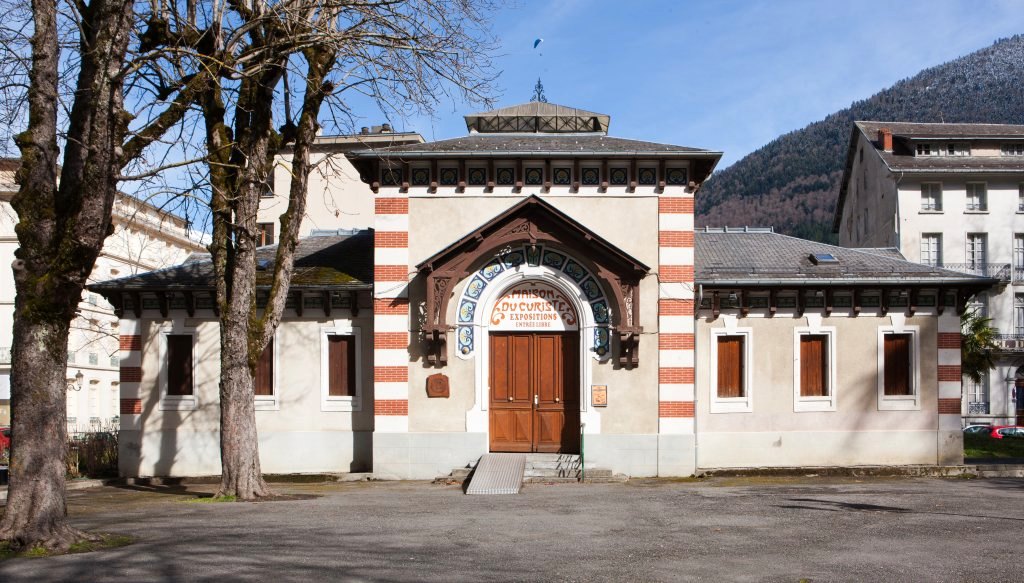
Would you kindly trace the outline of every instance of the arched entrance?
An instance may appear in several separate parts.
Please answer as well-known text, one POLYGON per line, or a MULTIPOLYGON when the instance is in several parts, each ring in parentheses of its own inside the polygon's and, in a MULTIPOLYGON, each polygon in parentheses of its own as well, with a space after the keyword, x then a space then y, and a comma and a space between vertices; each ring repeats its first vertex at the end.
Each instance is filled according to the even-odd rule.
POLYGON ((580 393, 579 318, 572 301, 557 287, 534 279, 508 287, 494 302, 487 317, 489 351, 489 418, 490 452, 542 452, 579 453, 580 393))

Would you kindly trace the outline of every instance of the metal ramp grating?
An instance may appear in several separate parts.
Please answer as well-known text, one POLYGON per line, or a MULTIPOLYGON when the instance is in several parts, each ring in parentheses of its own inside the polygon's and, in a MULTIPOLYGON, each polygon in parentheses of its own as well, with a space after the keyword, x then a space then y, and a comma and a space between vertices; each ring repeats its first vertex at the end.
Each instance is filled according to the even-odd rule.
POLYGON ((474 472, 466 493, 470 495, 485 495, 518 494, 522 487, 527 458, 526 454, 502 453, 489 453, 482 456, 474 472))

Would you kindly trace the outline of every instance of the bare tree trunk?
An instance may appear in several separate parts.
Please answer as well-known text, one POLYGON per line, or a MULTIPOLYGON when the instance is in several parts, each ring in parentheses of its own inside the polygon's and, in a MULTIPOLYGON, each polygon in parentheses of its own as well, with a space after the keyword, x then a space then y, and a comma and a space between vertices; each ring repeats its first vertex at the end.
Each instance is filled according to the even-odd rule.
MULTIPOLYGON (((254 381, 256 365, 267 343, 253 340, 256 305, 256 220, 260 196, 272 168, 271 141, 273 137, 272 116, 273 92, 279 73, 272 72, 253 79, 243 80, 236 112, 234 151, 231 156, 233 180, 226 181, 231 223, 215 233, 214 247, 221 252, 230 251, 222 265, 224 277, 217 284, 224 287, 222 296, 227 300, 221 311, 221 380, 220 384, 222 480, 218 495, 246 500, 269 495, 270 491, 263 479, 260 464, 254 402, 254 381)), ((229 213, 219 213, 213 220, 226 221, 229 213)))
POLYGON ((15 549, 38 545, 60 551, 85 535, 68 526, 65 496, 66 450, 66 359, 69 328, 83 288, 111 226, 111 214, 126 127, 119 67, 126 53, 133 12, 131 0, 98 0, 77 6, 81 13, 80 64, 69 122, 61 183, 57 183, 57 125, 59 54, 57 39, 57 6, 55 0, 34 0, 28 129, 15 138, 22 153, 22 164, 15 177, 20 187, 11 204, 20 219, 15 229, 20 243, 13 266, 16 290, 12 371, 12 471, 7 505, 0 526, 0 540, 10 541, 15 549))

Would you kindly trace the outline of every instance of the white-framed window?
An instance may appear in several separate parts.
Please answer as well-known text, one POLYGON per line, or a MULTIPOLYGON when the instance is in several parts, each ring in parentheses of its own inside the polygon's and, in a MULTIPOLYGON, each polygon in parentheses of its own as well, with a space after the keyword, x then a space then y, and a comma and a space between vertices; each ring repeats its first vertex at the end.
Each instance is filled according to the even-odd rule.
POLYGON ((1024 280, 1024 234, 1016 233, 1018 234, 1014 234, 1013 245, 1012 266, 1014 271, 1013 276, 1013 281, 1018 282, 1024 280))
POLYGON ((254 394, 256 410, 279 410, 279 401, 277 377, 277 365, 278 361, 276 349, 277 344, 274 337, 272 337, 260 357, 254 378, 254 394))
POLYGON ((982 212, 988 210, 987 205, 987 183, 979 182, 966 183, 966 191, 967 195, 966 208, 967 211, 982 212))
POLYGON ((1024 336, 1024 294, 1017 293, 1014 297, 1014 334, 1018 336, 1024 336))
POLYGON ((818 329, 799 327, 794 332, 794 412, 813 411, 836 411, 836 406, 836 327, 822 327, 818 329))
MULTIPOLYGON (((360 329, 348 323, 336 321, 334 326, 321 328, 321 411, 361 411, 363 373, 361 364, 362 360, 361 337, 360 329)), ((378 364, 386 366, 387 362, 378 364)))
POLYGON ((1024 156, 1024 143, 1009 143, 1002 145, 1001 152, 1003 156, 1024 156))
POLYGON ((879 410, 920 410, 920 332, 918 326, 905 326, 899 329, 891 326, 878 327, 877 372, 877 397, 879 410))
POLYGON ((181 327, 168 327, 160 331, 159 358, 161 364, 159 378, 161 410, 191 410, 197 408, 198 402, 195 388, 195 361, 196 335, 194 330, 181 327))
POLYGON ((931 156, 938 155, 939 151, 937 147, 929 143, 917 143, 916 146, 916 156, 931 156))
POLYGON ((971 151, 970 149, 970 145, 966 143, 949 143, 944 146, 943 153, 948 156, 969 156, 971 151))
POLYGON ((942 235, 937 233, 925 233, 921 235, 920 261, 922 264, 937 267, 942 265, 942 235))
POLYGON ((711 413, 752 412, 752 328, 740 328, 730 329, 722 328, 711 330, 711 394, 710 409, 711 413))
POLYGON ((937 212, 942 210, 942 183, 921 183, 921 211, 937 212))
POLYGON ((1024 182, 1018 186, 1018 207, 1017 212, 1024 212, 1024 182))
POLYGON ((968 270, 972 272, 984 272, 987 261, 987 235, 983 233, 968 233, 966 240, 966 252, 965 256, 968 270))
POLYGON ((968 399, 968 414, 989 414, 989 376, 987 372, 982 375, 980 382, 976 382, 968 376, 963 376, 964 389, 968 399))
POLYGON ((976 313, 982 317, 989 317, 989 298, 988 294, 984 292, 980 292, 971 298, 971 299, 967 305, 968 310, 976 313))

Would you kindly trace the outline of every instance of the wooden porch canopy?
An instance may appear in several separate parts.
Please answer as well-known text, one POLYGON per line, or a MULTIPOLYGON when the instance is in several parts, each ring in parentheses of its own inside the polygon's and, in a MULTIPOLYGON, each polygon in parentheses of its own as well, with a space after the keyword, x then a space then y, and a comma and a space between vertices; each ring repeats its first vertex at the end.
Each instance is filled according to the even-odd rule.
POLYGON ((618 333, 620 342, 620 361, 625 365, 636 365, 638 361, 637 349, 642 328, 639 324, 639 283, 649 271, 649 267, 624 252, 550 204, 535 196, 529 196, 493 219, 419 264, 416 269, 426 280, 426 317, 422 328, 430 345, 428 361, 442 366, 446 360, 446 333, 450 327, 446 316, 455 285, 467 277, 484 262, 493 259, 502 249, 517 245, 546 244, 569 252, 592 265, 594 273, 612 305, 611 328, 618 333))

